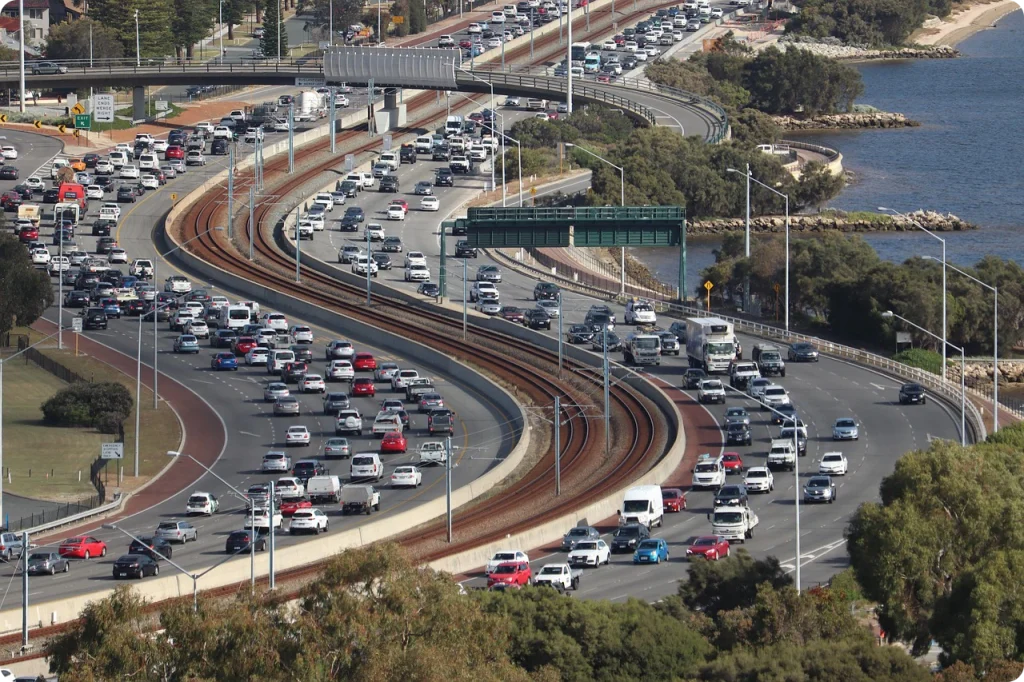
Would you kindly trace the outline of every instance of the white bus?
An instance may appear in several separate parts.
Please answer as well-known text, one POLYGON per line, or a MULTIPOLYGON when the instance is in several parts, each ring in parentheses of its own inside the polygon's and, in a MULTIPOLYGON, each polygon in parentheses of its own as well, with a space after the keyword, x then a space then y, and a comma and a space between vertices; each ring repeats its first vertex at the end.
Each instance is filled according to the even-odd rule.
POLYGON ((571 60, 574 65, 582 65, 586 57, 592 50, 592 44, 589 42, 581 42, 577 43, 573 43, 571 47, 571 60))
POLYGON ((249 307, 244 305, 231 305, 221 308, 220 313, 219 327, 222 329, 241 329, 250 323, 251 315, 251 311, 249 307))

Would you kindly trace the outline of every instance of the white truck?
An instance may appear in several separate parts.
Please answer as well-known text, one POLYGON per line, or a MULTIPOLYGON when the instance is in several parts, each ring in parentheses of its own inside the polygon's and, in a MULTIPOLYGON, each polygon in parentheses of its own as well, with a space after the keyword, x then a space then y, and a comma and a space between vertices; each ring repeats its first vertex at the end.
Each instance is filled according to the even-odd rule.
POLYGON ((712 524, 712 532, 729 540, 742 542, 753 537, 754 527, 758 525, 759 518, 750 507, 740 507, 731 506, 715 508, 708 516, 712 524))
POLYGON ((624 323, 628 325, 653 325, 657 323, 657 317, 653 306, 650 301, 643 299, 632 298, 626 304, 624 316, 624 323))
POLYGON ((715 403, 725 403, 726 399, 726 392, 724 386, 720 380, 716 379, 708 379, 700 382, 698 389, 698 402, 702 404, 715 403))
POLYGON ((693 471, 692 482, 692 488, 696 489, 701 488, 707 488, 716 489, 725 484, 726 476, 725 470, 721 456, 712 456, 709 452, 699 455, 697 463, 693 471))
POLYGON ((784 468, 790 471, 795 470, 796 460, 796 454, 792 439, 773 439, 767 457, 767 464, 769 468, 784 468))
POLYGON ((566 563, 558 564, 545 564, 534 577, 534 586, 549 586, 554 587, 562 592, 572 589, 573 591, 578 590, 582 573, 582 569, 573 569, 566 563))
POLYGON ((299 94, 294 112, 294 121, 314 121, 324 116, 325 104, 324 96, 314 91, 304 91, 299 94))
POLYGON ((730 370, 730 386, 741 390, 745 390, 751 381, 762 376, 757 363, 755 362, 738 362, 733 364, 730 370))
POLYGON ((735 359, 735 349, 733 325, 719 318, 709 317, 705 318, 687 318, 687 351, 690 367, 705 369, 705 373, 727 372, 730 364, 735 359))
POLYGON ((341 490, 341 496, 342 514, 361 513, 369 515, 373 510, 380 511, 380 493, 371 485, 365 485, 345 484, 341 490))
POLYGON ((633 333, 628 336, 623 346, 624 360, 626 364, 645 365, 661 365, 661 345, 660 338, 657 334, 633 333))
POLYGON ((420 466, 433 465, 445 465, 447 461, 447 457, 445 445, 442 441, 429 441, 421 444, 418 449, 419 461, 420 466))
POLYGON ((396 432, 400 434, 403 432, 403 426, 400 415, 390 411, 380 411, 376 417, 372 426, 372 434, 377 437, 383 438, 387 433, 396 432))
POLYGON ((306 488, 306 493, 310 499, 314 504, 324 502, 337 503, 340 498, 340 492, 342 488, 339 477, 332 475, 325 475, 321 476, 314 476, 307 481, 306 488))
POLYGON ((649 529, 655 526, 662 526, 664 518, 664 505, 661 487, 656 485, 644 485, 631 488, 625 492, 621 511, 618 512, 618 525, 640 524, 645 526, 649 529))

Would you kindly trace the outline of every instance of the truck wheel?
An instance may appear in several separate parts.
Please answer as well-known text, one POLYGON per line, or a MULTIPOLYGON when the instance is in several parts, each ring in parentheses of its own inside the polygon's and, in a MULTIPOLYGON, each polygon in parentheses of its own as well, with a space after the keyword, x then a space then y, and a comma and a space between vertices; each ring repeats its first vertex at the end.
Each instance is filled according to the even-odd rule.
POLYGON ((577 591, 579 587, 579 580, 580 579, 576 578, 572 580, 572 589, 573 591, 577 591))
POLYGON ((365 512, 366 515, 370 515, 371 513, 372 508, 371 506, 367 506, 365 512))
POLYGON ((780 376, 784 378, 786 376, 786 372, 784 369, 780 372, 780 376))
POLYGON ((380 511, 380 504, 379 502, 373 506, 375 511, 380 511))

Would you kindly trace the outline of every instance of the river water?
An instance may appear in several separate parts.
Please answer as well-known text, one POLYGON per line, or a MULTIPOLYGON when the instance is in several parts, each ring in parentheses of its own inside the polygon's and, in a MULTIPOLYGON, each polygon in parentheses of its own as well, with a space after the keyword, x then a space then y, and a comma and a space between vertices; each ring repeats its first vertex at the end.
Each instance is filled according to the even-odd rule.
MULTIPOLYGON (((918 128, 802 134, 796 139, 839 149, 844 157, 844 166, 854 174, 854 181, 829 206, 847 210, 875 210, 881 205, 905 212, 921 208, 951 213, 982 227, 978 231, 946 234, 949 261, 970 266, 987 254, 996 254, 1024 264, 1024 58, 1024 13, 1017 10, 1000 20, 996 28, 977 33, 958 46, 964 56, 958 59, 918 60, 858 64, 866 90, 859 101, 887 111, 898 111, 923 124, 918 128)), ((884 259, 900 261, 917 254, 940 255, 942 246, 922 233, 863 234, 884 259)), ((632 254, 649 265, 664 282, 677 281, 678 255, 671 249, 632 249, 632 254)), ((717 239, 691 239, 688 251, 688 290, 692 291, 702 269, 714 262, 712 250, 718 247, 717 239)))

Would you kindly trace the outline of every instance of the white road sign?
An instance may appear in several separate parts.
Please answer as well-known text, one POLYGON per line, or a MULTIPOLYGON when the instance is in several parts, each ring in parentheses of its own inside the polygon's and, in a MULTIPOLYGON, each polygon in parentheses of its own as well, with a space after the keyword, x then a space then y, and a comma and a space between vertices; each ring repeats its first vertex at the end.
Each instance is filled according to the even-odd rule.
POLYGON ((351 172, 354 168, 354 154, 347 154, 345 157, 345 168, 346 172, 351 172))
POLYGON ((123 459, 124 455, 124 443, 101 443, 101 459, 109 460, 110 459, 123 459))
POLYGON ((81 333, 83 329, 83 321, 81 317, 72 318, 72 323, 71 328, 73 332, 77 333, 81 333))
POLYGON ((298 87, 309 87, 313 88, 326 86, 326 82, 325 78, 309 77, 295 77, 295 85, 298 87))
POLYGON ((164 112, 169 110, 169 105, 168 101, 162 100, 156 100, 155 107, 156 111, 164 112))
POLYGON ((100 122, 113 123, 115 114, 114 94, 98 94, 93 96, 92 101, 94 120, 100 122))

